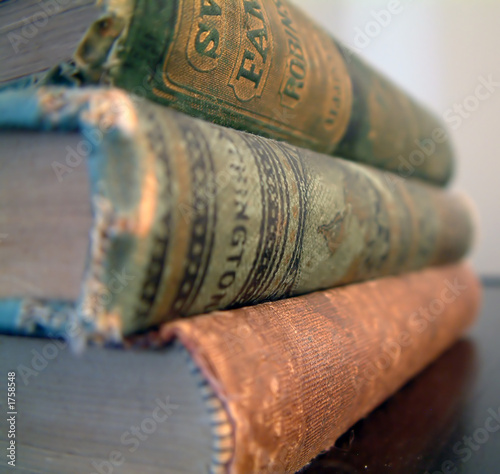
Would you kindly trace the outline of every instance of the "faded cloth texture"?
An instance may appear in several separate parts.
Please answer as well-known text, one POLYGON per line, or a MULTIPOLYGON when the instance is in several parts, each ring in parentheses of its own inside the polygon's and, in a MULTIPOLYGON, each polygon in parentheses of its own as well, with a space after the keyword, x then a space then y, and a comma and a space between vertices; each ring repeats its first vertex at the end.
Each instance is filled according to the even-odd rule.
MULTIPOLYGON (((401 175, 418 177, 439 184, 445 184, 451 176, 453 163, 450 141, 438 119, 357 57, 354 53, 338 43, 323 29, 287 0, 212 0, 208 2, 197 0, 109 0, 101 18, 90 27, 74 56, 77 67, 69 80, 82 84, 110 84, 195 116, 223 125, 277 139, 327 154, 333 154, 396 172, 401 175)), ((56 81, 69 74, 64 67, 53 69, 52 78, 56 81)))
POLYGON ((293 296, 340 285, 457 261, 466 253, 471 243, 473 228, 469 208, 460 197, 416 180, 399 180, 389 173, 294 146, 210 124, 115 89, 44 88, 0 93, 0 127, 81 132, 91 151, 88 161, 94 219, 86 275, 79 304, 80 317, 96 326, 90 330, 113 339, 172 319, 293 296), (126 279, 126 291, 109 293, 107 286, 117 272, 126 279))
POLYGON ((337 438, 356 422, 365 416, 458 339, 477 314, 480 298, 480 286, 474 274, 464 264, 432 269, 399 277, 392 277, 232 311, 218 312, 165 325, 160 333, 164 341, 177 337, 185 345, 223 403, 233 424, 234 448, 230 462, 225 465, 228 473, 288 473, 295 472, 324 450, 331 447, 337 438))

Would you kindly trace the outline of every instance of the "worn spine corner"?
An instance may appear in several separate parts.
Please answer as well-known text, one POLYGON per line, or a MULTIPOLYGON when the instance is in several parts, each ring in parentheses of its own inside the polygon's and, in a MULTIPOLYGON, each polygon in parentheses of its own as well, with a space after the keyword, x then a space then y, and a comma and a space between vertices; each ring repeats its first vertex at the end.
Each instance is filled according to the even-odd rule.
POLYGON ((120 316, 108 314, 103 296, 106 290, 105 273, 106 256, 110 247, 110 240, 128 229, 121 224, 117 226, 117 222, 120 222, 110 201, 103 196, 95 195, 92 200, 92 205, 94 216, 94 224, 90 234, 90 243, 87 267, 83 282, 81 295, 78 302, 78 318, 89 328, 93 338, 97 340, 101 338, 105 341, 116 343, 122 343, 122 325, 120 316))
POLYGON ((129 27, 135 8, 135 2, 131 0, 110 0, 101 2, 102 15, 90 25, 75 51, 73 58, 77 68, 74 74, 79 77, 83 84, 105 84, 112 85, 114 76, 120 69, 121 62, 120 54, 123 50, 129 27))

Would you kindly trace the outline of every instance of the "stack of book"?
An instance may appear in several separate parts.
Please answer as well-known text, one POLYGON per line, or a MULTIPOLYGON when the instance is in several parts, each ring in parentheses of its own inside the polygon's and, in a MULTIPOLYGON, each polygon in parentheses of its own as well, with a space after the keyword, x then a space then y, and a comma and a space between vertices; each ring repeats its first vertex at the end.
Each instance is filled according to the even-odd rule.
MULTIPOLYGON (((3 83, 0 98, 1 173, 0 178, 0 315, 2 375, 8 374, 10 427, 0 435, 8 444, 6 463, 42 472, 182 472, 289 473, 299 470, 453 344, 474 320, 481 295, 475 274, 461 261, 470 247, 473 230, 470 207, 463 197, 442 189, 451 177, 453 159, 449 138, 439 120, 346 49, 286 0, 109 0, 98 19, 90 25, 71 58, 43 72, 3 83)), ((38 11, 38 28, 63 25, 65 10, 55 1, 51 9, 38 11)), ((23 47, 23 29, 9 16, 11 46, 23 47)), ((94 8, 89 2, 79 2, 79 9, 94 8)))

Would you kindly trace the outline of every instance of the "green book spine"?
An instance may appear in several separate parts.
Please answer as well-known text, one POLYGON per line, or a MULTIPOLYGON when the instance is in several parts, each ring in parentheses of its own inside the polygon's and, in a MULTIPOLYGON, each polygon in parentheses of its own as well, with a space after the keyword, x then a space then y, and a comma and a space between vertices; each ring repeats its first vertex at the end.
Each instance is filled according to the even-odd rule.
MULTIPOLYGON (((103 15, 88 31, 75 55, 77 70, 72 77, 82 83, 108 83, 189 114, 229 127, 280 140, 326 154, 332 154, 395 172, 401 175, 418 177, 443 186, 452 174, 453 159, 449 140, 439 120, 335 40, 302 12, 286 0, 176 0, 160 1, 138 0, 110 0, 103 15)), ((55 71, 53 79, 61 80, 69 71, 55 71)))
POLYGON ((473 235, 469 207, 458 197, 422 182, 398 179, 390 173, 272 140, 210 124, 114 89, 74 88, 43 88, 0 93, 0 127, 48 130, 80 130, 91 151, 88 162, 92 191, 94 220, 87 269, 78 311, 86 322, 95 321, 96 331, 117 336, 142 330, 169 319, 283 298, 344 284, 456 261, 466 253, 473 235))

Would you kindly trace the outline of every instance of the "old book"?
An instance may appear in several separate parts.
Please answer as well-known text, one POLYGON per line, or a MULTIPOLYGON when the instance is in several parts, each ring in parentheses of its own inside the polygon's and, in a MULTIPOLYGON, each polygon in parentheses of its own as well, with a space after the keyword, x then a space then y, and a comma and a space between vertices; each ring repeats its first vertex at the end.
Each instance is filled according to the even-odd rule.
MULTIPOLYGON (((415 473, 428 474, 435 473, 436 469, 430 469, 429 464, 443 466, 443 462, 438 463, 434 461, 444 450, 444 442, 452 443, 457 427, 464 424, 463 418, 467 416, 468 401, 474 389, 480 364, 479 350, 471 340, 461 340, 415 379, 408 384, 394 396, 337 440, 334 447, 317 458, 300 473, 303 474, 340 474, 368 472, 379 473, 391 472, 395 474, 415 473)), ((449 462, 438 470, 459 471, 462 463, 449 462)), ((441 455, 450 458, 450 450, 441 455)), ((465 426, 461 432, 467 432, 465 426)), ((457 456, 454 460, 462 459, 457 456)))
POLYGON ((53 66, 55 62, 62 62, 70 59, 90 24, 100 16, 100 8, 96 4, 96 0, 9 0, 0 2, 0 63, 2 67, 0 71, 0 89, 3 83, 34 73, 42 72, 53 66))
MULTIPOLYGON (((191 318, 165 325, 159 331, 128 342, 137 347, 133 350, 90 348, 80 357, 75 357, 63 342, 1 336, 0 349, 1 386, 6 394, 7 374, 13 372, 16 389, 14 455, 16 467, 43 472, 133 473, 137 472, 200 473, 210 472, 253 473, 293 473, 334 443, 340 435, 384 400, 458 339, 477 314, 480 295, 478 280, 465 265, 456 265, 363 283, 266 304, 191 318)), ((0 440, 8 442, 6 429, 1 431, 0 440)))
MULTIPOLYGON (((137 0, 108 0, 100 18, 90 25, 73 57, 74 63, 57 65, 41 82, 84 84, 111 84, 190 114, 227 126, 282 140, 323 153, 336 155, 394 171, 403 176, 421 177, 438 184, 447 183, 452 171, 452 151, 446 132, 438 119, 340 44, 287 0, 171 0, 165 1, 137 0)), ((4 28, 12 35, 11 43, 21 49, 27 39, 7 23, 13 16, 7 15, 4 28)), ((19 75, 17 65, 31 63, 18 54, 11 54, 11 59, 3 63, 3 69, 18 71, 9 77, 19 75)), ((64 23, 59 20, 46 29, 64 28, 64 23)), ((68 45, 64 40, 59 47, 67 53, 68 45)), ((10 2, 3 9, 12 9, 10 2)))
POLYGON ((79 297, 77 314, 90 325, 90 331, 113 337, 150 327, 169 319, 262 302, 391 274, 457 261, 469 248, 473 230, 468 205, 458 196, 416 181, 401 181, 375 169, 201 121, 127 94, 120 90, 44 88, 0 94, 0 126, 3 144, 0 180, 1 228, 7 232, 0 247, 0 273, 5 281, 0 290, 0 298, 28 296, 75 301, 79 297))

